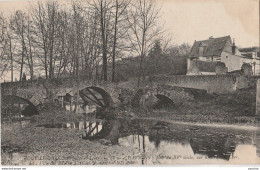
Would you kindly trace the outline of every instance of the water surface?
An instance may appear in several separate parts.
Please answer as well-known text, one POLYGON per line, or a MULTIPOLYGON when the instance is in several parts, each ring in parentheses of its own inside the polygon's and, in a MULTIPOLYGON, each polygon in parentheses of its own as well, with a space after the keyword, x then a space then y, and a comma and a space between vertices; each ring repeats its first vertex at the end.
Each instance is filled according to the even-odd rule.
POLYGON ((87 120, 76 122, 70 122, 55 128, 64 128, 77 129, 82 131, 82 140, 100 141, 101 144, 113 147, 113 145, 119 145, 123 147, 128 147, 139 150, 141 156, 131 156, 126 158, 137 164, 203 164, 251 164, 260 163, 260 132, 256 131, 241 130, 224 128, 205 127, 199 126, 184 125, 151 120, 129 120, 124 119, 110 120, 87 120))

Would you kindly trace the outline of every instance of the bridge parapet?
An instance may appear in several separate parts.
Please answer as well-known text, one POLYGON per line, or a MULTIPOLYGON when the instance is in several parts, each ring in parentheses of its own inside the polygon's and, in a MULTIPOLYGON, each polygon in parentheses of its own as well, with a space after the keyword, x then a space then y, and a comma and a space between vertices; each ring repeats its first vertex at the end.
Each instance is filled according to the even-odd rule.
POLYGON ((189 88, 205 90, 209 93, 226 93, 235 91, 236 89, 247 88, 248 88, 248 80, 246 77, 233 75, 201 75, 191 76, 181 75, 177 75, 175 76, 151 76, 149 79, 151 83, 151 84, 158 83, 173 86, 189 88))

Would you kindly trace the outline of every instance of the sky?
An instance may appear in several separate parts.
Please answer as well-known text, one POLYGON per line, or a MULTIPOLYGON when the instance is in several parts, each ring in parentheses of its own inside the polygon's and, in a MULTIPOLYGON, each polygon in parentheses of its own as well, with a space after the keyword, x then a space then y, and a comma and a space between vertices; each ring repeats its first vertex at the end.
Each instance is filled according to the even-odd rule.
MULTIPOLYGON (((166 33, 172 37, 172 42, 176 45, 186 43, 193 44, 195 40, 202 40, 207 39, 211 36, 216 37, 220 37, 230 35, 232 39, 235 39, 236 45, 239 47, 246 47, 259 46, 260 37, 259 36, 259 0, 156 0, 155 2, 161 10, 161 22, 165 22, 166 33)), ((13 1, 7 0, 0 0, 0 12, 3 12, 7 16, 16 10, 28 10, 31 4, 38 2, 35 0, 17 0, 13 1)), ((70 0, 58 0, 64 4, 69 4, 70 0)), ((9 79, 11 78, 7 77, 5 78, 9 79)))
MULTIPOLYGON (((165 22, 166 32, 173 38, 173 43, 177 44, 188 43, 192 45, 195 40, 200 40, 207 39, 211 36, 218 37, 230 35, 232 39, 234 38, 238 46, 242 47, 259 46, 259 0, 156 0, 156 2, 161 9, 162 22, 165 22)), ((7 15, 11 12, 17 9, 27 10, 30 3, 32 4, 36 2, 36 0, 29 0, 31 1, 21 0, 12 1, 8 0, 0 0, 0 11, 7 15)), ((62 2, 70 2, 70 0, 58 0, 62 2)))
POLYGON ((192 43, 196 40, 201 40, 209 38, 211 36, 215 37, 219 37, 223 36, 230 35, 232 39, 235 38, 236 44, 243 47, 252 46, 259 46, 259 0, 164 0, 162 9, 163 13, 163 17, 167 24, 169 31, 173 36, 177 43, 185 42, 192 43))

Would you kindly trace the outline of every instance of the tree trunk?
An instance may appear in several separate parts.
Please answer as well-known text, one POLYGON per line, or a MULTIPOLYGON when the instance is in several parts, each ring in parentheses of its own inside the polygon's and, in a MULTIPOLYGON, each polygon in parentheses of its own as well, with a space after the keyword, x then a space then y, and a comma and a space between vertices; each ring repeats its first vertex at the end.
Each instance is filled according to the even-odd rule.
POLYGON ((53 60, 53 54, 54 38, 54 23, 55 25, 54 20, 55 11, 54 8, 54 4, 53 4, 52 19, 52 23, 51 21, 52 27, 50 41, 51 45, 50 43, 50 58, 49 65, 50 63, 49 70, 49 78, 52 79, 54 75, 53 60))
POLYGON ((115 19, 114 34, 114 42, 113 47, 112 62, 112 82, 115 82, 115 61, 116 45, 117 35, 117 31, 118 15, 118 0, 116 0, 116 14, 115 19))
POLYGON ((138 76, 137 87, 141 86, 140 85, 140 82, 143 69, 143 61, 144 57, 141 56, 139 68, 138 76))
POLYGON ((44 49, 45 47, 44 52, 44 60, 45 64, 44 62, 45 74, 47 80, 48 78, 48 71, 47 58, 47 50, 45 46, 44 49))
MULTIPOLYGON (((140 85, 140 81, 143 70, 143 62, 145 55, 145 50, 144 52, 145 48, 144 50, 145 46, 145 42, 146 28, 144 27, 143 30, 142 40, 141 53, 141 57, 140 55, 141 59, 139 67, 138 79, 137 86, 138 88, 140 85)), ((145 26, 145 19, 144 21, 144 26, 145 26)))
POLYGON ((13 82, 13 59, 12 48, 12 44, 10 36, 9 38, 10 42, 9 46, 10 44, 9 48, 10 46, 10 53, 11 67, 11 82, 13 82))
POLYGON ((106 39, 105 30, 105 26, 104 19, 105 21, 103 14, 104 16, 103 1, 101 1, 100 9, 101 15, 101 21, 100 19, 101 24, 102 40, 102 45, 103 61, 103 71, 104 81, 107 81, 107 50, 106 39))
POLYGON ((22 52, 22 58, 20 72, 20 80, 18 81, 22 81, 23 70, 24 56, 24 49, 22 52))

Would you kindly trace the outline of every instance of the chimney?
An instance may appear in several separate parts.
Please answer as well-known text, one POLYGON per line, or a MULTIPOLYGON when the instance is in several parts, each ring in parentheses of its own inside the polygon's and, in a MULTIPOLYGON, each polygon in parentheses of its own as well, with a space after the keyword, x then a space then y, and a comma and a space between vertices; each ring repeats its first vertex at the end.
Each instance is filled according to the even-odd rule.
POLYGON ((214 39, 214 38, 215 37, 211 36, 210 35, 209 40, 214 39))
POLYGON ((232 49, 232 53, 234 56, 236 52, 235 39, 233 39, 232 49))

